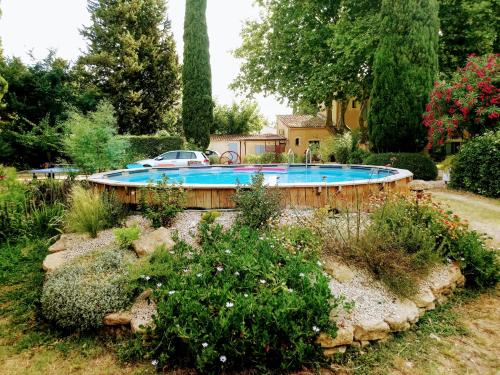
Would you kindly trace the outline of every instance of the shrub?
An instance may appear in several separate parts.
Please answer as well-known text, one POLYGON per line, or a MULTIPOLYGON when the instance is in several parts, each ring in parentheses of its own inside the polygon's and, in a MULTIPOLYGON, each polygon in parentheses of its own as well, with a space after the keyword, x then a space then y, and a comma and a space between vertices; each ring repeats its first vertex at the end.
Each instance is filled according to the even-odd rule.
POLYGON ((339 300, 332 297, 327 279, 318 263, 318 258, 314 254, 297 251, 291 254, 278 240, 246 227, 233 227, 215 241, 202 241, 200 252, 184 243, 178 243, 171 252, 160 249, 155 252, 150 263, 140 272, 146 276, 139 280, 145 288, 153 288, 158 310, 155 320, 155 327, 146 339, 141 338, 147 356, 158 361, 158 368, 163 368, 166 364, 181 367, 194 364, 200 373, 217 373, 248 368, 257 368, 263 372, 292 369, 322 360, 322 349, 315 343, 320 331, 335 335, 336 326, 329 318, 331 309, 338 306, 339 300))
POLYGON ((86 189, 77 185, 72 190, 70 198, 70 206, 65 218, 65 222, 67 230, 77 232, 87 232, 93 237, 97 236, 98 231, 102 230, 111 226, 113 220, 112 218, 113 212, 109 210, 109 207, 104 200, 102 195, 96 189, 86 189))
POLYGON ((163 226, 167 227, 171 225, 174 219, 178 213, 182 212, 186 203, 186 193, 182 186, 178 184, 168 182, 168 177, 164 176, 156 185, 151 185, 141 191, 139 199, 139 207, 145 217, 151 220, 153 227, 157 228, 163 226))
POLYGON ((29 228, 28 233, 31 238, 49 238, 59 234, 64 215, 64 208, 63 204, 57 202, 52 204, 45 204, 45 203, 33 208, 29 213, 27 220, 27 228, 29 228))
POLYGON ((238 186, 236 192, 232 197, 239 211, 237 218, 237 222, 242 225, 248 226, 254 228, 258 228, 268 225, 270 221, 279 217, 282 211, 281 202, 281 192, 277 189, 269 188, 264 185, 264 176, 261 172, 252 176, 252 184, 248 187, 238 186))
POLYGON ((76 329, 85 330, 102 326, 103 319, 106 314, 120 310, 126 307, 130 300, 130 296, 126 293, 126 270, 128 266, 123 252, 116 250, 108 250, 101 252, 96 252, 85 257, 81 257, 49 274, 43 288, 41 300, 42 312, 47 320, 64 329, 76 329))
POLYGON ((438 174, 436 165, 431 159, 421 154, 415 153, 382 153, 380 154, 372 154, 365 159, 364 163, 368 165, 374 165, 381 166, 390 165, 395 168, 407 169, 413 173, 414 179, 431 180, 435 180, 438 174))
POLYGON ((26 226, 25 218, 27 210, 27 198, 26 200, 27 189, 25 185, 17 180, 17 175, 15 169, 6 167, 0 165, 0 240, 7 240, 16 237, 23 233, 26 226))
POLYGON ((115 238, 116 242, 119 244, 120 248, 125 250, 130 248, 132 244, 135 240, 139 239, 140 231, 140 227, 135 226, 128 228, 118 228, 113 231, 115 238))
POLYGON ((323 161, 329 161, 333 159, 338 163, 344 164, 349 163, 357 164, 362 163, 363 159, 369 155, 369 152, 359 148, 359 145, 361 136, 360 132, 356 130, 356 131, 347 132, 340 136, 332 136, 321 143, 319 152, 323 161))
POLYGON ((137 136, 136 135, 125 135, 117 137, 130 145, 127 150, 127 158, 131 161, 135 161, 141 159, 155 157, 168 151, 176 150, 180 150, 184 148, 184 142, 182 138, 177 136, 146 135, 137 136))
POLYGON ((245 158, 244 162, 247 164, 268 164, 285 163, 288 161, 287 157, 288 156, 283 153, 279 153, 267 152, 260 155, 249 155, 245 156, 245 158))
POLYGON ((368 150, 358 149, 349 154, 348 161, 349 164, 363 164, 364 162, 371 154, 368 150))
POLYGON ((498 98, 500 91, 498 80, 500 69, 500 55, 496 54, 469 57, 465 66, 454 73, 449 82, 443 81, 436 83, 430 95, 430 100, 426 107, 423 124, 428 128, 428 148, 437 145, 443 145, 446 139, 452 137, 463 137, 465 132, 474 135, 480 134, 488 130, 498 129, 499 125, 500 112, 498 98))
POLYGON ((65 151, 71 158, 76 165, 85 173, 92 173, 109 169, 114 169, 122 167, 124 163, 126 155, 126 150, 129 146, 127 141, 117 137, 117 126, 112 105, 106 102, 102 102, 98 107, 96 111, 87 115, 83 115, 77 112, 72 112, 68 113, 69 119, 65 122, 65 126, 68 130, 69 135, 65 140, 65 151))
POLYGON ((495 132, 488 132, 483 135, 472 138, 463 144, 459 152, 456 156, 451 171, 451 178, 450 185, 455 188, 462 189, 492 197, 500 197, 500 131, 495 132))
POLYGON ((213 155, 209 156, 209 161, 210 165, 213 165, 220 164, 220 157, 218 156, 213 155))

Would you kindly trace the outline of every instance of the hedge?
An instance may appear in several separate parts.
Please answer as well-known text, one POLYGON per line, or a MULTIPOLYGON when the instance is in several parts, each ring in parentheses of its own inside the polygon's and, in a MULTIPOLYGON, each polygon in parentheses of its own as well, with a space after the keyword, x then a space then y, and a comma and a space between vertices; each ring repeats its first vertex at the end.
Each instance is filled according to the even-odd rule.
POLYGON ((495 197, 500 197, 500 131, 495 132, 489 132, 473 138, 462 145, 460 150, 454 159, 451 171, 450 187, 461 189, 488 196, 495 197))
POLYGON ((131 160, 136 160, 144 158, 150 158, 155 157, 167 151, 183 149, 184 147, 184 142, 183 138, 176 136, 150 136, 144 135, 140 136, 128 135, 119 137, 127 140, 131 144, 128 153, 131 160))
POLYGON ((430 158, 418 153, 381 153, 379 154, 373 154, 364 160, 364 164, 382 166, 390 164, 392 167, 397 168, 406 169, 410 171, 414 174, 414 179, 429 180, 435 180, 438 174, 437 168, 434 162, 430 158))

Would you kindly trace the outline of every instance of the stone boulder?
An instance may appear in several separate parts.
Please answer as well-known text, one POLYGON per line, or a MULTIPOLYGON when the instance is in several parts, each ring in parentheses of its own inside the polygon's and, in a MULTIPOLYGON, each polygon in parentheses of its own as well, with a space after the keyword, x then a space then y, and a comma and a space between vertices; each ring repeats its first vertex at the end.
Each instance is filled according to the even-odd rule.
POLYGON ((325 333, 321 333, 316 340, 317 345, 318 343, 323 348, 333 348, 352 344, 353 338, 354 330, 352 326, 348 326, 344 327, 339 327, 335 338, 333 338, 329 335, 325 333))
POLYGON ((132 246, 138 256, 141 257, 146 256, 153 253, 158 247, 163 246, 167 249, 169 249, 173 247, 175 243, 172 238, 169 230, 163 227, 161 227, 156 230, 152 232, 142 234, 138 240, 133 241, 132 246))
POLYGON ((420 316, 420 310, 413 301, 406 300, 398 303, 395 307, 394 311, 388 316, 383 320, 388 324, 392 332, 408 330, 410 327, 410 325, 416 322, 420 316))
POLYGON ((341 283, 349 281, 354 278, 355 274, 349 267, 342 263, 329 259, 324 262, 323 268, 326 273, 334 278, 341 283))
POLYGON ((89 236, 87 234, 71 233, 64 233, 60 237, 55 243, 50 246, 48 250, 50 253, 54 253, 67 250, 73 246, 80 243, 85 240, 89 239, 89 236))
POLYGON ((366 320, 355 324, 354 329, 354 340, 363 342, 364 341, 368 341, 379 340, 383 339, 387 337, 390 331, 390 327, 387 323, 383 321, 371 320, 366 320))
POLYGON ((140 215, 131 215, 126 218, 126 219, 124 223, 125 227, 129 228, 137 226, 141 229, 141 232, 145 230, 150 230, 152 229, 150 220, 149 220, 144 217, 140 215))
POLYGON ((152 299, 150 298, 152 293, 151 290, 147 290, 140 295, 139 295, 132 306, 131 311, 131 318, 130 323, 131 329, 133 333, 137 333, 144 332, 147 327, 152 327, 154 324, 153 319, 153 315, 156 314, 156 305, 152 299))
POLYGON ((129 325, 132 319, 132 313, 130 312, 124 311, 126 312, 121 312, 111 313, 105 316, 103 320, 103 324, 108 326, 129 325))
POLYGON ((50 272, 54 271, 55 270, 63 265, 69 261, 68 256, 67 258, 68 251, 60 251, 47 255, 43 262, 42 266, 45 271, 50 272))
POLYGON ((438 298, 450 295, 457 286, 463 286, 465 279, 461 272, 460 268, 457 263, 453 263, 448 266, 440 269, 430 274, 428 279, 428 283, 433 294, 438 298))
POLYGON ((416 304, 417 307, 424 309, 431 309, 435 307, 434 300, 435 302, 436 298, 429 287, 425 286, 422 286, 415 296, 412 297, 412 301, 416 304))

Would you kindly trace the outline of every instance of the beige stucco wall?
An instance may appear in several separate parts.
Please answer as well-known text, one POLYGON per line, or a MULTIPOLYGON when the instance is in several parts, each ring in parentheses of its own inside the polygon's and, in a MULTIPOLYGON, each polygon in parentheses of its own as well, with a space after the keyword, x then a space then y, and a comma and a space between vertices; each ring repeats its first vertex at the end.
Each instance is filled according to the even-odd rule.
MULTIPOLYGON (((216 151, 221 155, 225 152, 231 150, 230 144, 236 144, 236 151, 242 159, 248 155, 256 155, 258 150, 257 149, 258 146, 262 146, 265 150, 265 146, 273 146, 275 145, 275 141, 244 141, 246 140, 238 141, 216 141, 212 140, 208 148, 208 149, 216 151)), ((276 140, 276 144, 280 143, 276 140)))
MULTIPOLYGON (((348 107, 345 113, 345 121, 347 125, 350 129, 355 129, 359 127, 359 120, 361 105, 359 102, 356 102, 355 108, 352 107, 353 99, 350 99, 348 103, 348 107)), ((332 110, 334 122, 336 125, 339 121, 340 115, 340 104, 337 100, 333 102, 332 110)), ((326 111, 321 112, 326 116, 326 111)))
POLYGON ((331 132, 326 128, 289 128, 288 133, 286 150, 287 152, 291 148, 295 155, 304 155, 306 150, 309 146, 309 142, 315 140, 319 140, 320 142, 331 136, 331 132), (295 143, 296 138, 299 138, 299 144, 297 147, 295 143))

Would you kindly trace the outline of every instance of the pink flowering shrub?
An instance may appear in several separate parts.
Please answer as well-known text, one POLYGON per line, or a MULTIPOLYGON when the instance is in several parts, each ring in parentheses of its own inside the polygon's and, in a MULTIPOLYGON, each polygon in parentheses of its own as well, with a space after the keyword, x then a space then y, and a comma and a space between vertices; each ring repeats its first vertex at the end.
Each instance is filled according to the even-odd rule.
POLYGON ((446 139, 455 136, 462 136, 466 133, 474 135, 499 126, 500 110, 500 89, 499 85, 500 77, 499 53, 483 56, 470 56, 464 68, 460 68, 449 81, 437 81, 432 92, 423 117, 423 124, 428 128, 429 148, 436 144, 442 145, 446 139))

